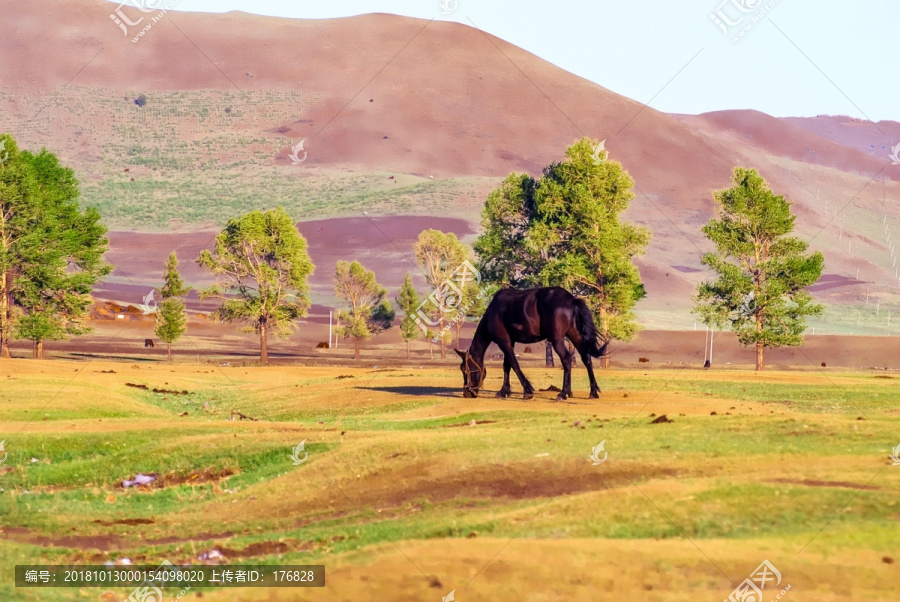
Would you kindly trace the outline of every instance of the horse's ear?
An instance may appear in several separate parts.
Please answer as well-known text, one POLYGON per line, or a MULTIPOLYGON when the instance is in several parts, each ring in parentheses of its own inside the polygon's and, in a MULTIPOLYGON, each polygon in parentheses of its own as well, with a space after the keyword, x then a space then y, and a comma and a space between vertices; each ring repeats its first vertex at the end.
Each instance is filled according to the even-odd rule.
POLYGON ((466 352, 462 351, 461 351, 458 349, 454 349, 454 350, 461 359, 465 360, 466 356, 466 352))

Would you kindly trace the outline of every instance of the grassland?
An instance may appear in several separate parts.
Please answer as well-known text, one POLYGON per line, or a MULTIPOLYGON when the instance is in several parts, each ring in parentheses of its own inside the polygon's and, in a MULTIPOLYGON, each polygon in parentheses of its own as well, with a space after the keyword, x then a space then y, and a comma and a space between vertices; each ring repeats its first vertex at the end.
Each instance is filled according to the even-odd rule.
POLYGON ((166 231, 223 225, 228 219, 250 210, 282 205, 297 220, 369 214, 441 214, 451 208, 455 215, 476 220, 485 195, 499 179, 463 177, 434 180, 421 176, 381 172, 322 169, 315 167, 315 149, 308 148, 309 161, 296 167, 287 160, 277 165, 274 158, 301 139, 287 137, 283 123, 306 123, 296 118, 321 100, 318 95, 295 91, 236 91, 198 90, 147 93, 145 106, 134 104, 140 90, 113 91, 109 89, 71 85, 47 98, 27 101, 14 88, 0 92, 0 106, 8 110, 8 118, 31 123, 17 141, 24 148, 47 146, 79 174, 83 205, 97 207, 109 228, 166 231), (50 130, 69 132, 65 140, 53 139, 50 130))
MULTIPOLYGON (((721 600, 766 558, 780 570, 794 600, 897 600, 900 470, 887 456, 900 441, 900 395, 892 376, 852 372, 776 372, 668 370, 612 370, 601 373, 602 399, 588 401, 585 373, 578 371, 572 403, 554 403, 549 392, 529 401, 461 398, 456 367, 230 367, 95 361, 0 362, 0 423, 8 457, 0 469, 0 562, 4 567, 26 563, 98 563, 126 557, 139 564, 198 562, 198 554, 216 547, 233 563, 325 564, 327 586, 316 590, 204 590, 207 600, 437 600, 455 588, 457 600, 721 600), (159 481, 145 489, 124 489, 117 484, 138 472, 159 474, 159 481), (587 456, 603 440, 609 460, 595 467, 587 456), (295 467, 288 454, 304 440, 308 461, 295 467), (180 395, 127 387, 126 383, 190 392, 180 395), (260 421, 228 421, 234 409, 260 421), (661 413, 674 422, 650 424, 661 413)), ((0 591, 2 600, 95 600, 106 590, 17 590, 4 578, 0 591)), ((531 365, 526 370, 540 389, 559 382, 561 373, 531 365)), ((490 370, 487 388, 499 387, 498 370, 490 370)), ((110 591, 121 600, 128 591, 110 591)))

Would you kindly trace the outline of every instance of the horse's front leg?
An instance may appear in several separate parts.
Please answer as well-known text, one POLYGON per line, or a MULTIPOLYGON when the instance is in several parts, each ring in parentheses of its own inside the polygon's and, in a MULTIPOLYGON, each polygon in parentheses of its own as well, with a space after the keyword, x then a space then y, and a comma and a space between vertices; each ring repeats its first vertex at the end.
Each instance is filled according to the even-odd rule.
POLYGON ((504 379, 502 388, 497 392, 496 397, 501 398, 506 398, 511 394, 510 377, 511 365, 506 357, 504 353, 504 362, 503 366, 504 374, 504 379))
POLYGON ((508 341, 496 342, 504 354, 505 358, 504 365, 508 363, 517 376, 524 389, 523 399, 531 399, 534 395, 534 388, 525 376, 521 369, 515 356, 513 344, 508 341))

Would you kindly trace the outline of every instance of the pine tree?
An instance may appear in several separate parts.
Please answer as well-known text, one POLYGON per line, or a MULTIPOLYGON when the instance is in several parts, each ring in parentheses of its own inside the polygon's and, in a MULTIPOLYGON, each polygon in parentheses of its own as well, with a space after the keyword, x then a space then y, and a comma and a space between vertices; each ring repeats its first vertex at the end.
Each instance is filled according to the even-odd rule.
POLYGON ((410 358, 410 341, 417 339, 422 333, 419 323, 416 319, 415 313, 420 303, 420 299, 418 294, 413 286, 410 275, 407 273, 404 278, 404 281, 399 290, 396 300, 398 306, 403 313, 403 318, 400 323, 399 327, 401 336, 406 343, 407 349, 407 358, 410 358))
POLYGON ((756 370, 765 370, 764 348, 802 345, 806 317, 820 314, 824 310, 805 289, 817 281, 824 267, 824 256, 819 252, 806 254, 809 244, 791 235, 794 229, 796 217, 791 213, 791 203, 773 193, 766 182, 756 170, 738 167, 733 172, 731 188, 714 192, 714 197, 719 209, 717 217, 710 220, 702 230, 715 245, 716 251, 702 255, 702 263, 717 273, 717 280, 700 283, 695 300, 695 311, 706 324, 730 327, 742 345, 756 347, 756 370))
POLYGON ((388 290, 378 284, 372 271, 367 270, 357 261, 352 262, 338 261, 336 266, 335 289, 337 296, 347 301, 350 309, 338 313, 339 318, 347 324, 338 327, 337 333, 347 338, 352 337, 355 343, 355 359, 360 359, 360 345, 361 341, 390 327, 394 319, 394 311, 386 297, 388 290))
POLYGON ((172 344, 178 340, 186 331, 187 319, 183 297, 189 292, 190 287, 186 287, 177 269, 179 264, 174 250, 165 263, 164 284, 161 290, 161 300, 157 309, 155 333, 158 338, 167 343, 167 360, 172 361, 172 344))

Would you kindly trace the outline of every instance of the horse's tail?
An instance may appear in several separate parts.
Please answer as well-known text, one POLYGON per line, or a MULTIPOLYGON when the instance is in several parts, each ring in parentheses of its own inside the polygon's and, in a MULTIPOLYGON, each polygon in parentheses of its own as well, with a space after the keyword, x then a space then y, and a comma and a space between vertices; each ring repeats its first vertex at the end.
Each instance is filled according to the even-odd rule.
POLYGON ((575 324, 578 331, 585 341, 587 352, 592 356, 598 358, 606 355, 609 342, 608 340, 601 340, 602 338, 598 333, 594 322, 592 313, 585 300, 574 298, 575 310, 575 324))

